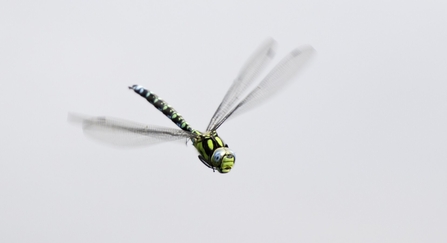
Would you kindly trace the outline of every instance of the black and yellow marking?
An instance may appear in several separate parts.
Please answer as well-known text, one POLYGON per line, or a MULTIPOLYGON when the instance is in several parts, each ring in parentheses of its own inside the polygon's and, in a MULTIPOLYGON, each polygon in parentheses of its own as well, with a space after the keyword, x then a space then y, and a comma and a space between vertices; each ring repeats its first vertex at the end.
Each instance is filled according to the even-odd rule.
POLYGON ((206 161, 210 161, 210 159, 216 149, 222 147, 226 147, 222 140, 218 135, 216 131, 212 131, 207 133, 199 135, 195 140, 194 138, 193 145, 195 146, 199 153, 206 161))
POLYGON ((156 108, 160 111, 180 128, 185 131, 191 132, 195 132, 194 131, 179 113, 158 96, 141 86, 137 85, 132 86, 128 88, 131 89, 138 94, 144 98, 156 108))
POLYGON ((128 87, 144 98, 173 122, 181 129, 195 134, 195 136, 191 139, 195 148, 196 148, 199 153, 199 158, 208 168, 216 169, 221 173, 228 173, 234 164, 235 159, 233 153, 228 149, 222 154, 222 147, 228 147, 218 135, 216 131, 209 131, 205 133, 200 132, 191 128, 184 118, 162 99, 160 97, 141 86, 135 85, 128 87), (218 153, 223 155, 218 161, 212 161, 213 153, 218 153))

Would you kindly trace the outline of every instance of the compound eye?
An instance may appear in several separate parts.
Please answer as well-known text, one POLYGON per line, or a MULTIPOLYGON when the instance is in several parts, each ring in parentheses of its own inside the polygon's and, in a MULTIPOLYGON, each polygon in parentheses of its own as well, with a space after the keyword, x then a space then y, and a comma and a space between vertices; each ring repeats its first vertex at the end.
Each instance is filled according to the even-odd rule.
POLYGON ((225 154, 225 150, 221 149, 217 149, 214 153, 212 157, 212 161, 215 166, 220 166, 222 159, 225 154))

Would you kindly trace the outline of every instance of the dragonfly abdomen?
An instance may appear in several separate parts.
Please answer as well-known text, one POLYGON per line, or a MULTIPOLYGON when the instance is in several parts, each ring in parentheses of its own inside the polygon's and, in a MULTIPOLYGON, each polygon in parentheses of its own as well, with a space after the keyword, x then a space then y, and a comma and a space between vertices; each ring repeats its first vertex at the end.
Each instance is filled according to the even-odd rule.
POLYGON ((185 131, 191 132, 195 132, 194 131, 179 113, 169 105, 157 95, 153 93, 141 86, 137 85, 132 86, 128 88, 131 89, 144 98, 156 108, 172 121, 180 128, 185 131))

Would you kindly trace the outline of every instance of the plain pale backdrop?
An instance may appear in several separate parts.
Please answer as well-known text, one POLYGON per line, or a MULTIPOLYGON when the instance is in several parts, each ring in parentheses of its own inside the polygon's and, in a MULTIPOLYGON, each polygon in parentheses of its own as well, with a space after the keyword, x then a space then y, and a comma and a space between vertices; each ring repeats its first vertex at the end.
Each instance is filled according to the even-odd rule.
POLYGON ((447 242, 447 148, 447 30, 447 9, 445 1, 183 1, 133 1, 3 1, 0 8, 0 106, 1 110, 0 169, 0 242, 394 242, 447 242), (269 35, 278 41, 279 49, 272 65, 296 46, 310 44, 318 51, 311 63, 288 88, 264 105, 225 123, 218 132, 237 154, 237 162, 230 174, 213 173, 200 163, 193 146, 180 143, 167 143, 135 149, 119 149, 98 143, 84 136, 81 128, 67 123, 67 114, 71 112, 118 117, 143 123, 175 127, 170 121, 140 97, 126 88, 130 85, 140 84, 154 91, 176 108, 194 128, 204 129, 240 68, 256 47, 269 35))

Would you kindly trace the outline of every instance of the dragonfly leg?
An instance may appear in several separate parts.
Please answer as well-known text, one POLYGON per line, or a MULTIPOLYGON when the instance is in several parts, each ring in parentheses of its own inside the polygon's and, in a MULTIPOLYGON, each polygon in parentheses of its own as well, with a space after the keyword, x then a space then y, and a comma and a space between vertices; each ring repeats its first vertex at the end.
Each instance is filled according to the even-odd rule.
POLYGON ((200 155, 198 155, 199 160, 206 166, 209 168, 213 169, 213 172, 215 172, 214 168, 210 165, 208 164, 210 163, 206 162, 204 158, 200 155))

